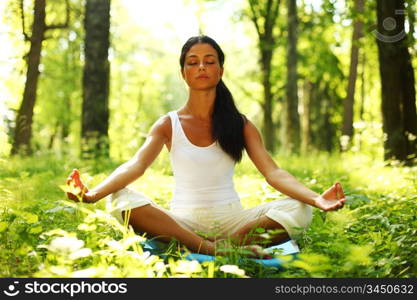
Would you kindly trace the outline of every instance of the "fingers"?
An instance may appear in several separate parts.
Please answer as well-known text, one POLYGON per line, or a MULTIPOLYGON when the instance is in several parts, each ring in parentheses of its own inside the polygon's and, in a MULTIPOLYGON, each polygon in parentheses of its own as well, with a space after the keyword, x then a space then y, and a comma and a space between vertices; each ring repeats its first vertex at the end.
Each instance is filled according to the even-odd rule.
POLYGON ((74 181, 74 185, 78 187, 83 188, 84 186, 81 181, 80 176, 80 174, 78 170, 77 169, 73 169, 73 170, 67 179, 67 184, 68 184, 72 181, 74 181))
MULTIPOLYGON (((80 192, 82 198, 84 195, 88 190, 81 181, 80 178, 80 174, 78 170, 79 169, 73 169, 73 170, 67 178, 66 181, 67 186, 72 184, 72 186, 80 188, 81 191, 80 192)), ((72 193, 68 192, 67 193, 67 197, 71 200, 78 202, 79 202, 80 195, 78 194, 76 195, 72 193)))
POLYGON ((343 208, 345 200, 344 198, 340 199, 339 200, 335 206, 336 211, 338 209, 339 209, 343 208))
POLYGON ((339 195, 341 198, 345 198, 345 195, 342 187, 340 183, 340 182, 335 183, 337 184, 337 187, 339 195))
POLYGON ((339 209, 339 206, 337 202, 336 204, 335 204, 331 206, 326 208, 325 211, 333 211, 339 209))
POLYGON ((342 208, 343 206, 340 204, 338 203, 334 205, 325 209, 325 211, 334 211, 342 208))
POLYGON ((81 186, 81 183, 79 171, 76 169, 74 169, 72 174, 73 176, 73 178, 76 184, 76 186, 81 186))
POLYGON ((340 198, 339 199, 339 208, 342 208, 344 206, 345 200, 345 195, 342 187, 340 183, 341 182, 337 182, 337 184, 338 194, 340 198))
POLYGON ((336 182, 334 185, 334 186, 336 197, 337 200, 341 200, 345 198, 345 195, 341 185, 340 182, 336 182))
POLYGON ((334 185, 333 185, 321 194, 322 197, 326 198, 330 197, 331 198, 335 198, 333 197, 337 196, 336 194, 336 190, 334 185))
POLYGON ((71 182, 75 177, 79 178, 79 171, 77 169, 73 169, 73 170, 67 178, 67 183, 68 185, 70 181, 71 182))
POLYGON ((336 210, 343 208, 345 200, 343 197, 342 199, 340 199, 334 204, 330 206, 323 210, 327 211, 331 211, 336 210))
POLYGON ((71 200, 76 201, 74 202, 79 202, 79 200, 75 195, 71 193, 67 193, 67 197, 71 200))

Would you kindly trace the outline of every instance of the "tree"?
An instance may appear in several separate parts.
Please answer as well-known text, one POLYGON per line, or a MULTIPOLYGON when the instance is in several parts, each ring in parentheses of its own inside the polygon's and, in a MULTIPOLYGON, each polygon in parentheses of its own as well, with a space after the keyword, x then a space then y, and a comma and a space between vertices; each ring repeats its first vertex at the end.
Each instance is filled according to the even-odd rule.
POLYGON ((407 5, 407 13, 408 19, 407 19, 409 27, 408 37, 409 39, 409 47, 414 47, 415 45, 416 40, 415 35, 416 12, 417 8, 415 1, 416 0, 408 0, 406 1, 407 5))
MULTIPOLYGON (((37 105, 42 108, 37 111, 36 118, 33 125, 34 132, 43 130, 32 137, 32 144, 40 147, 73 155, 79 152, 79 147, 74 147, 74 143, 79 143, 80 132, 74 129, 78 128, 81 123, 80 120, 82 97, 81 81, 83 68, 83 63, 80 59, 83 50, 82 47, 84 40, 83 18, 84 14, 84 1, 80 0, 71 0, 71 20, 73 20, 66 31, 54 32, 53 39, 49 39, 42 51, 42 60, 43 70, 38 85, 38 98, 37 105)), ((48 17, 53 17, 60 14, 60 10, 55 10, 48 13, 48 17)))
POLYGON ((342 145, 342 150, 346 150, 345 147, 347 147, 353 135, 354 104, 357 76, 358 72, 357 72, 359 60, 360 40, 363 35, 363 27, 364 23, 362 19, 364 10, 364 0, 354 0, 354 17, 352 39, 351 48, 350 65, 348 83, 347 92, 347 96, 344 102, 343 125, 342 132, 342 136, 348 137, 348 143, 342 145))
POLYGON ((383 129, 386 138, 384 142, 385 159, 394 159, 408 163, 417 156, 417 145, 416 141, 417 133, 417 122, 415 88, 414 71, 411 62, 411 58, 408 49, 408 44, 404 27, 405 19, 404 0, 393 0, 389 1, 381 0, 377 0, 377 13, 378 25, 376 34, 379 58, 379 67, 381 80, 383 129))
POLYGON ((32 26, 32 35, 29 37, 25 30, 25 26, 24 5, 23 0, 20 0, 23 33, 25 40, 30 42, 30 49, 27 58, 27 65, 28 65, 22 103, 18 111, 13 139, 12 154, 19 154, 28 155, 32 152, 30 143, 32 134, 33 111, 36 101, 37 88, 39 75, 39 67, 41 59, 42 42, 45 40, 45 33, 49 30, 68 27, 69 19, 69 5, 68 0, 65 0, 66 6, 66 21, 62 24, 57 24, 47 25, 45 21, 46 15, 46 0, 34 0, 34 18, 32 26))
POLYGON ((340 25, 335 19, 335 2, 331 0, 324 0, 319 8, 310 4, 306 4, 302 2, 297 11, 298 18, 303 21, 298 24, 299 30, 297 47, 298 51, 298 74, 303 83, 302 93, 299 98, 301 105, 300 117, 301 117, 302 148, 303 153, 309 154, 314 150, 332 152, 339 141, 338 126, 342 116, 342 99, 341 94, 344 90, 345 77, 343 73, 343 66, 341 61, 334 51, 337 46, 339 38, 335 33, 340 25))
POLYGON ((266 148, 270 151, 274 151, 274 126, 272 118, 272 112, 274 101, 271 89, 272 85, 271 78, 273 53, 277 46, 277 38, 274 32, 275 25, 278 17, 279 12, 280 0, 249 0, 250 13, 250 18, 255 26, 259 40, 258 44, 260 55, 261 74, 262 78, 263 92, 263 132, 266 148))
POLYGON ((108 134, 109 120, 109 110, 108 106, 109 90, 109 71, 110 67, 108 58, 110 19, 110 0, 87 0, 86 5, 84 26, 86 35, 85 38, 85 63, 83 77, 83 94, 82 117, 82 156, 87 157, 101 155, 108 156, 109 152, 108 134))
POLYGON ((284 133, 285 141, 285 145, 290 152, 299 152, 300 148, 300 120, 298 110, 298 89, 297 82, 298 84, 297 61, 297 7, 296 0, 287 0, 288 18, 287 59, 287 74, 286 91, 284 133))

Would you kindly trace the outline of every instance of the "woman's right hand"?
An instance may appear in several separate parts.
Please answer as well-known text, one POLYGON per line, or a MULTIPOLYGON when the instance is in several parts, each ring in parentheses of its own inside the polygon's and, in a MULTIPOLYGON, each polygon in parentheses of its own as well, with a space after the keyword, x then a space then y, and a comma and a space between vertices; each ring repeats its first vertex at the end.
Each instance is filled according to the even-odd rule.
POLYGON ((68 177, 66 181, 67 185, 70 186, 72 192, 67 192, 67 197, 72 200, 76 202, 94 202, 94 200, 91 194, 88 189, 83 183, 80 178, 79 170, 75 169, 74 169, 68 177))

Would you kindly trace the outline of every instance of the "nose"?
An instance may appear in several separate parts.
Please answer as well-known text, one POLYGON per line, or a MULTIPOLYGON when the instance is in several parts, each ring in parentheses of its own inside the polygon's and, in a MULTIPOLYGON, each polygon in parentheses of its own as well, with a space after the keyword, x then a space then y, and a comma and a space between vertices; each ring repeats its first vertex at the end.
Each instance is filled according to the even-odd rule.
POLYGON ((200 70, 205 69, 205 66, 203 62, 202 61, 199 65, 199 68, 200 70))

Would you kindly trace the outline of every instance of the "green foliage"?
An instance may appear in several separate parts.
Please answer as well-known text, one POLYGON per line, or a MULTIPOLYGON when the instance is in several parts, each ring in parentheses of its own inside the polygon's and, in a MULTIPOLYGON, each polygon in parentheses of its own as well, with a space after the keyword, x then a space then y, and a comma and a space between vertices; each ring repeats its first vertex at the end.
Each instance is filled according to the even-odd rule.
MULTIPOLYGON (((65 30, 55 30, 48 32, 48 38, 43 44, 41 67, 42 77, 40 75, 37 102, 37 107, 43 108, 37 110, 33 128, 34 134, 33 140, 34 148, 41 151, 53 149, 62 153, 76 156, 79 152, 79 133, 82 97, 82 58, 82 39, 84 34, 83 29, 81 6, 81 0, 72 0, 70 14, 71 23, 65 30)), ((53 6, 47 6, 47 16, 51 22, 58 23, 65 16, 65 12, 59 12, 66 7, 57 3, 53 6)))
MULTIPOLYGON (((178 245, 174 241, 167 249, 169 259, 163 260, 145 253, 137 243, 142 239, 128 229, 117 225, 105 212, 103 201, 93 205, 78 205, 65 201, 64 193, 59 188, 72 168, 78 167, 89 187, 99 183, 121 162, 131 157, 143 142, 151 124, 168 111, 179 107, 186 101, 187 93, 179 72, 178 55, 182 43, 174 28, 172 36, 158 36, 152 29, 140 26, 119 0, 112 2, 111 84, 109 101, 111 118, 109 132, 111 160, 100 159, 80 161, 76 159, 81 148, 80 125, 82 93, 83 37, 83 1, 71 0, 71 22, 68 29, 49 31, 43 46, 37 102, 34 113, 33 142, 36 152, 33 158, 9 158, 0 160, 0 262, 2 266, 0 277, 25 276, 55 276, 240 277, 417 277, 416 168, 402 167, 395 162, 381 163, 383 137, 380 112, 380 93, 377 49, 372 32, 376 22, 374 1, 367 1, 364 14, 365 34, 362 40, 355 109, 354 136, 351 151, 342 156, 308 152, 305 158, 278 154, 276 162, 316 192, 322 192, 338 180, 345 188, 348 199, 346 207, 340 211, 327 213, 315 210, 311 227, 297 239, 302 249, 299 260, 288 262, 286 271, 265 268, 248 260, 242 261, 236 252, 213 263, 198 264, 182 260, 178 245)), ((330 151, 339 143, 339 129, 342 119, 342 101, 346 92, 352 22, 358 15, 353 9, 353 1, 324 0, 318 5, 313 1, 299 1, 299 37, 298 41, 300 85, 312 83, 311 135, 313 148, 330 151)), ((238 34, 229 36, 220 43, 227 57, 224 77, 241 111, 257 124, 262 122, 260 101, 263 91, 257 52, 257 35, 249 18, 234 18, 230 26, 240 33, 243 27, 245 39, 238 34)), ((13 124, 12 114, 19 106, 23 91, 28 43, 22 40, 19 1, 8 0, 1 15, 14 53, 8 61, 13 65, 2 79, 0 99, 10 111, 0 117, 0 158, 8 156, 13 124)), ((237 167, 235 184, 244 206, 248 208, 284 196, 270 187, 246 157, 237 167)), ((142 191, 161 205, 167 208, 172 195, 173 181, 168 154, 165 148, 145 176, 132 185, 142 191)), ((278 37, 272 72, 274 107, 272 116, 279 130, 285 88, 286 6, 282 5, 275 31, 278 37)), ((50 3, 47 7, 47 24, 64 22, 64 2, 50 3)), ((33 1, 24 1, 26 29, 29 33, 32 20, 33 1)), ((410 30, 410 51, 415 54, 417 46, 410 30)), ((409 0, 406 9, 412 12, 416 4, 409 0)), ((245 9, 236 7, 240 14, 245 15, 245 9)), ((218 1, 218 10, 227 2, 218 1)), ((300 93, 300 104, 305 100, 305 95, 300 93)), ((248 5, 248 1, 241 1, 240 6, 248 5)), ((415 64, 417 55, 412 55, 415 64)))
MULTIPOLYGON (((111 68, 109 105, 110 113, 110 124, 109 133, 111 158, 118 160, 129 159, 143 142, 150 127, 160 116, 173 109, 179 108, 187 100, 187 92, 179 71, 178 58, 183 39, 183 33, 177 35, 176 27, 172 25, 172 34, 158 35, 150 28, 141 25, 121 1, 113 1, 112 5, 111 46, 109 53, 111 68)), ((346 93, 352 23, 357 14, 353 9, 353 1, 343 1, 325 0, 320 2, 305 0, 298 3, 299 30, 298 47, 299 58, 298 65, 300 93, 300 105, 305 102, 307 92, 301 87, 312 83, 311 131, 310 142, 315 149, 328 151, 337 150, 342 119, 343 99, 346 93)), ((83 42, 83 1, 71 0, 71 21, 68 29, 47 31, 48 38, 43 43, 37 101, 34 112, 32 147, 39 152, 54 151, 59 155, 78 156, 82 144, 80 137, 82 90, 83 42)), ((249 0, 234 3, 235 14, 242 17, 232 17, 228 29, 237 33, 224 38, 219 36, 219 41, 226 55, 224 79, 234 96, 238 107, 261 129, 263 118, 261 101, 263 92, 261 65, 259 61, 258 37, 249 13, 249 0)), ((364 20, 366 33, 361 44, 360 73, 364 62, 364 78, 358 78, 355 111, 355 136, 357 148, 378 156, 383 142, 379 106, 380 93, 377 49, 372 32, 376 22, 374 1, 366 1, 364 20)), ((9 0, 3 13, 9 41, 13 48, 13 55, 10 59, 10 70, 2 79, 4 89, 1 94, 8 110, 6 123, 0 122, 0 140, 3 146, 0 150, 0 155, 5 156, 9 151, 14 124, 13 119, 22 97, 26 67, 25 57, 29 44, 22 39, 19 2, 9 0)), ((286 5, 281 1, 280 12, 274 30, 277 41, 277 47, 274 53, 271 72, 273 107, 271 115, 278 133, 282 126, 283 104, 285 97, 286 63, 286 5)), ((47 24, 64 22, 65 6, 63 1, 47 4, 47 24)), ((217 5, 207 5, 204 1, 199 4, 202 14, 213 14, 229 5, 227 1, 213 1, 217 5)), ((24 0, 25 8, 26 32, 31 30, 33 2, 24 0)), ((407 10, 412 10, 413 4, 408 0, 407 10)), ((277 147, 281 146, 278 137, 275 141, 277 147)), ((184 2, 185 10, 191 2, 184 2)), ((209 20, 205 20, 205 27, 209 27, 209 20)))
MULTIPOLYGON (((92 187, 102 180, 117 166, 117 162, 88 162, 45 156, 30 158, 15 158, 0 161, 0 263, 4 266, 0 271, 0 277, 158 277, 401 277, 415 277, 417 273, 417 224, 416 209, 417 193, 416 168, 383 165, 356 155, 330 156, 322 154, 302 159, 298 157, 276 157, 277 163, 312 189, 321 192, 336 181, 340 181, 346 190, 347 202, 344 209, 334 212, 325 212, 315 209, 311 227, 296 239, 302 250, 296 261, 277 255, 286 261, 286 269, 280 271, 262 266, 241 257, 242 250, 233 250, 230 254, 213 262, 201 264, 184 260, 183 256, 188 251, 173 240, 165 250, 166 258, 152 255, 142 249, 140 242, 146 239, 146 235, 140 236, 118 222, 105 211, 104 200, 94 204, 78 204, 65 200, 65 196, 60 187, 73 166, 81 169, 83 180, 92 187)), ((246 156, 236 169, 235 186, 241 196, 243 206, 247 208, 284 196, 266 184, 246 156)), ((143 192, 164 207, 168 207, 173 185, 173 175, 161 168, 165 161, 162 156, 132 187, 143 192)))

